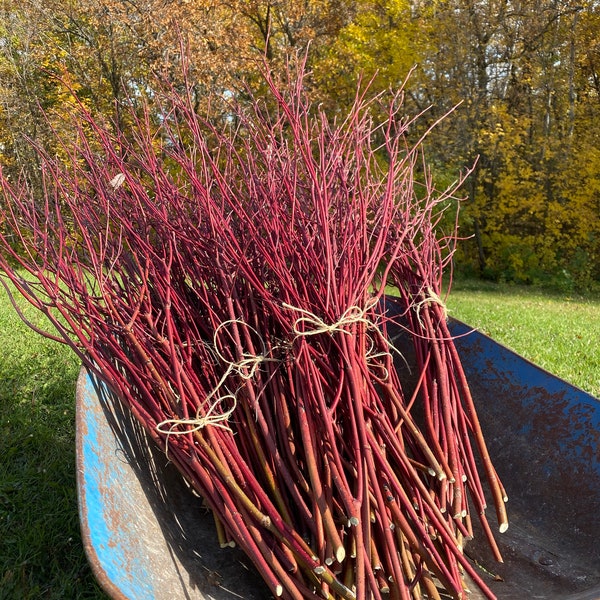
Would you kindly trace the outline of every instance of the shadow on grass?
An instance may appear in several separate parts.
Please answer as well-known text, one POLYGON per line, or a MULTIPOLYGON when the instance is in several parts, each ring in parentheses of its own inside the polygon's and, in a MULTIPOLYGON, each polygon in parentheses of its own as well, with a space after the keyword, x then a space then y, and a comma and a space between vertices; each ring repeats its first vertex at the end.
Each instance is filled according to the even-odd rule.
POLYGON ((99 600, 105 598, 94 580, 83 550, 79 528, 75 473, 75 441, 74 408, 75 384, 79 367, 77 360, 69 349, 41 338, 8 314, 8 309, 0 316, 0 461, 0 600, 79 599, 99 600))

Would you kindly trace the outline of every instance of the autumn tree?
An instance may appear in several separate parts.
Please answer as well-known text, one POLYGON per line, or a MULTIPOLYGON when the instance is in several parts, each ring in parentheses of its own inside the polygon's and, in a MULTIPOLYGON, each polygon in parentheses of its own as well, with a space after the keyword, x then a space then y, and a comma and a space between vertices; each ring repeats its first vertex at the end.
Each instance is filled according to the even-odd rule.
POLYGON ((290 52, 305 52, 311 42, 311 56, 316 56, 349 18, 352 4, 338 0, 307 0, 300 2, 277 0, 242 2, 235 0, 46 0, 3 0, 1 5, 0 70, 3 85, 0 89, 2 135, 5 139, 2 160, 21 169, 30 165, 23 157, 27 146, 19 141, 23 135, 50 144, 51 136, 42 135, 41 124, 69 128, 68 107, 75 94, 92 111, 109 119, 120 129, 128 129, 123 104, 142 100, 153 103, 158 85, 173 85, 193 94, 199 111, 209 101, 213 104, 225 95, 229 98, 260 79, 254 76, 261 69, 264 60, 270 61, 273 69, 281 68, 290 52))
POLYGON ((598 184, 600 165, 597 123, 600 107, 600 4, 595 0, 304 0, 0 0, 0 160, 6 169, 27 170, 32 181, 39 170, 24 138, 32 138, 45 145, 52 143, 51 129, 70 135, 69 107, 76 95, 89 109, 127 131, 124 103, 156 101, 158 80, 191 93, 200 112, 208 101, 226 103, 235 97, 243 101, 245 86, 260 87, 258 73, 265 59, 276 73, 293 54, 309 51, 311 96, 334 115, 353 102, 357 78, 375 79, 372 89, 402 86, 410 73, 404 104, 409 116, 425 112, 408 133, 416 139, 437 122, 423 146, 442 186, 466 168, 476 166, 465 187, 461 230, 468 239, 456 256, 464 268, 485 276, 526 281, 551 279, 584 283, 600 279, 598 184))
POLYGON ((450 117, 442 121, 429 136, 427 145, 431 164, 437 165, 439 177, 450 177, 460 169, 475 164, 475 168, 466 185, 461 230, 471 238, 458 255, 461 263, 481 275, 527 281, 550 279, 586 281, 598 277, 598 253, 597 142, 593 122, 598 116, 598 3, 543 0, 506 1, 458 0, 361 0, 355 20, 341 31, 322 66, 322 87, 330 97, 343 98, 361 72, 367 77, 377 72, 380 86, 398 86, 413 69, 406 93, 415 113, 427 109, 428 123, 433 123, 456 106, 450 117))

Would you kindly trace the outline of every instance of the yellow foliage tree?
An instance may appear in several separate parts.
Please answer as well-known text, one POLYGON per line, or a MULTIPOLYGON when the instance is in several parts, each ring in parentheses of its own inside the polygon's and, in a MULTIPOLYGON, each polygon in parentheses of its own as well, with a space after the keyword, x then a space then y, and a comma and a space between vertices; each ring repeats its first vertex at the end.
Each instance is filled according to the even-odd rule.
POLYGON ((466 201, 462 212, 461 229, 469 240, 457 255, 463 266, 485 276, 523 281, 586 282, 600 279, 598 264, 598 197, 597 122, 600 105, 600 6, 594 1, 539 2, 532 0, 516 3, 499 0, 361 0, 355 19, 342 30, 318 71, 320 84, 332 104, 347 101, 357 76, 378 73, 378 86, 398 86, 414 65, 406 91, 408 103, 417 112, 428 108, 426 124, 434 123, 455 106, 455 111, 432 131, 426 144, 431 164, 437 166, 438 176, 448 178, 459 170, 477 164, 465 188, 466 201))
POLYGON ((373 89, 402 86, 409 73, 405 104, 411 114, 427 111, 409 133, 416 138, 450 111, 454 111, 429 134, 424 147, 442 185, 466 168, 476 165, 466 185, 461 230, 470 239, 457 255, 464 267, 486 276, 527 281, 557 279, 563 282, 600 280, 598 216, 599 141, 596 124, 600 116, 600 5, 593 0, 555 2, 484 0, 161 0, 4 0, 0 1, 0 161, 15 172, 26 168, 33 182, 38 168, 24 136, 52 145, 51 128, 69 136, 69 109, 74 94, 92 110, 127 130, 122 103, 155 99, 157 77, 192 94, 200 111, 206 102, 228 101, 234 96, 244 99, 244 81, 254 87, 261 85, 256 75, 266 59, 276 72, 293 53, 304 53, 308 47, 312 78, 306 78, 314 98, 327 106, 332 115, 352 102, 357 78, 374 79, 373 89))

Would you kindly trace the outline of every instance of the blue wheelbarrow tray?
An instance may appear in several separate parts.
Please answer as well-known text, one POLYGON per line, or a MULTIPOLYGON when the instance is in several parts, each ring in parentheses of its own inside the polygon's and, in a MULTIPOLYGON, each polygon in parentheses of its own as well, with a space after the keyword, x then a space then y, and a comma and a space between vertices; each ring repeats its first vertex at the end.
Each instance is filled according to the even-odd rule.
MULTIPOLYGON (((494 562, 485 543, 474 539, 464 551, 481 569, 481 575, 499 599, 600 600, 600 401, 557 378, 468 326, 454 320, 451 325, 469 382, 492 459, 508 493, 509 530, 497 537, 505 563, 494 562)), ((194 495, 119 402, 89 373, 82 369, 77 388, 77 456, 80 517, 85 549, 96 577, 108 595, 116 600, 264 600, 272 597, 248 559, 236 548, 219 548, 211 515, 199 497, 194 495)), ((393 339, 409 359, 410 349, 400 333, 393 339)), ((412 373, 399 361, 402 376, 410 383, 412 373)), ((468 598, 482 598, 474 588, 468 598)))

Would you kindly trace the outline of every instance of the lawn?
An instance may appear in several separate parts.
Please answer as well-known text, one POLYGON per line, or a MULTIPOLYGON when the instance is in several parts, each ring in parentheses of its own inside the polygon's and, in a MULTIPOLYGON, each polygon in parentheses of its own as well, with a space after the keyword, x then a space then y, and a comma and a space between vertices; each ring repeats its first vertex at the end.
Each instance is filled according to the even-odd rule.
MULTIPOLYGON (((0 288, 0 484, 0 600, 100 600, 105 598, 95 582, 85 558, 79 531, 75 480, 74 427, 74 393, 79 364, 68 349, 40 338, 19 321, 9 304, 4 290, 0 288)), ((448 301, 450 315, 472 324, 535 362, 595 395, 600 397, 600 301, 592 298, 562 297, 526 288, 463 282, 456 284, 448 301)), ((31 318, 40 321, 31 311, 31 318)))
MULTIPOLYGON (((79 530, 75 474, 74 390, 79 366, 73 354, 67 348, 48 341, 34 333, 19 320, 9 303, 4 288, 0 289, 0 600, 90 600, 107 598, 97 586, 85 557, 79 530)), ((33 311, 28 311, 30 318, 41 325, 41 318, 33 311)))
POLYGON ((490 284, 469 281, 456 283, 448 299, 449 314, 475 327, 542 367, 600 398, 600 299, 593 297, 559 295, 538 289, 518 286, 490 284))

